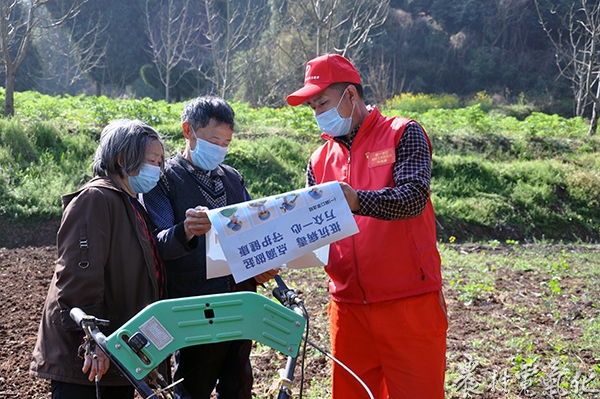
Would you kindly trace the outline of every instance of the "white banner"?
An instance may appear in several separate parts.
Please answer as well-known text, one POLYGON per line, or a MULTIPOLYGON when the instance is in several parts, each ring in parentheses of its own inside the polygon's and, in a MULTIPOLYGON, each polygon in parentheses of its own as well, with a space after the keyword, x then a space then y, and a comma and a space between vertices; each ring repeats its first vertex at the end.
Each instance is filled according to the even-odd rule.
POLYGON ((321 266, 327 263, 328 249, 322 247, 358 232, 357 226, 338 182, 331 182, 290 192, 207 211, 213 227, 206 235, 207 247, 207 279, 232 273, 237 283, 264 272, 284 265, 293 268, 321 266))

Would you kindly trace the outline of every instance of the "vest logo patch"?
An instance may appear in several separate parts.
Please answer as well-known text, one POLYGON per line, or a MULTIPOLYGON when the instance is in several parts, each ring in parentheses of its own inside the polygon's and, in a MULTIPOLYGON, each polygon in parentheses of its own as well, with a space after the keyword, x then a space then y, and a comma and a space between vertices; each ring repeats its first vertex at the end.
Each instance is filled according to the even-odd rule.
POLYGON ((366 153, 368 160, 368 167, 371 168, 393 163, 395 162, 395 148, 389 148, 380 151, 374 152, 366 153))

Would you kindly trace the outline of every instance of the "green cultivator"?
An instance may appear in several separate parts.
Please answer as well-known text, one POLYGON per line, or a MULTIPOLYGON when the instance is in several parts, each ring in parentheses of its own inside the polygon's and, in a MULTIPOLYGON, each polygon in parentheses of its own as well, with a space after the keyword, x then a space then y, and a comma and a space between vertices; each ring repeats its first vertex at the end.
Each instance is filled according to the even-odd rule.
MULTIPOLYGON (((134 386, 143 398, 157 397, 172 398, 170 387, 155 369, 174 351, 188 346, 244 339, 258 341, 286 355, 290 359, 296 359, 307 321, 297 309, 289 308, 253 292, 240 292, 164 300, 149 305, 107 338, 99 331, 98 326, 108 323, 85 314, 78 308, 72 309, 71 316, 86 332, 88 350, 93 351, 98 345, 134 386)), ((295 362, 287 362, 293 367, 295 362)))

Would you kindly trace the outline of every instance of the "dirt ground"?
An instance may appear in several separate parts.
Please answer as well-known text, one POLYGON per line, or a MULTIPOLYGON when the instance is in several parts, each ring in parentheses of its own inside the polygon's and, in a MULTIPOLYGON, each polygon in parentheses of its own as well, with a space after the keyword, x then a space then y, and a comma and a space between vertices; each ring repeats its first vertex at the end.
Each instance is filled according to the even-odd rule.
POLYGON ((21 397, 25 398, 48 397, 49 385, 43 380, 37 380, 30 377, 28 373, 30 358, 36 340, 38 325, 49 282, 53 272, 56 249, 50 245, 43 247, 28 247, 12 249, 0 248, 0 397, 21 397))
MULTIPOLYGON (((449 376, 470 372, 480 379, 496 370, 500 371, 509 365, 516 354, 502 346, 502 342, 488 343, 486 347, 499 348, 482 356, 487 356, 487 364, 469 372, 466 360, 478 349, 471 343, 488 340, 499 340, 498 335, 490 333, 495 328, 486 317, 493 316, 495 320, 506 320, 505 327, 513 340, 525 337, 535 343, 538 353, 552 352, 553 348, 545 347, 546 337, 550 331, 563 337, 565 341, 581 335, 581 331, 573 321, 580 318, 595 317, 597 310, 591 301, 583 301, 576 303, 565 301, 562 311, 565 319, 557 320, 548 312, 543 296, 535 295, 540 289, 541 276, 524 272, 506 272, 496 283, 496 290, 488 297, 481 297, 475 302, 468 304, 458 300, 458 291, 446 286, 446 298, 449 310, 448 353, 449 376), (512 313, 510 304, 523 304, 531 310, 525 330, 519 323, 519 316, 512 313), (456 367, 466 367, 462 371, 456 367)), ((35 342, 40 315, 47 289, 54 269, 55 246, 9 248, 0 248, 0 398, 49 398, 47 381, 30 378, 28 371, 31 352, 35 342)), ((326 296, 324 274, 311 272, 289 276, 298 284, 297 292, 304 298, 312 316, 313 340, 327 345, 327 325, 325 313, 326 296)), ((255 393, 257 397, 266 397, 265 390, 273 381, 274 368, 283 367, 285 359, 281 356, 257 347, 252 359, 255 378, 255 393)), ((322 378, 329 373, 329 361, 323 356, 312 355, 306 360, 305 373, 305 391, 309 388, 310 380, 322 378)), ((587 286, 587 281, 580 279, 574 279, 564 284, 569 286, 571 295, 580 295, 587 290, 592 290, 596 298, 600 288, 587 286)), ((500 389, 477 393, 476 387, 463 386, 465 390, 472 390, 470 397, 487 398, 507 398, 500 389)), ((577 355, 583 363, 591 365, 600 363, 590 351, 580 351, 577 355)), ((269 291, 264 290, 262 294, 269 295, 269 291)), ((462 383, 460 379, 455 380, 456 384, 462 383)))
MULTIPOLYGON (((38 325, 49 283, 53 274, 56 251, 55 246, 47 246, 35 247, 30 246, 15 248, 0 248, 0 399, 17 397, 26 398, 50 398, 48 381, 33 378, 28 373, 30 358, 36 340, 38 325)), ((273 350, 259 346, 252 354, 252 362, 255 379, 256 396, 265 397, 266 392, 275 379, 279 369, 285 366, 286 358, 273 350)), ((324 304, 327 300, 323 280, 317 282, 307 281, 309 286, 322 287, 320 296, 307 303, 307 308, 315 320, 325 318, 324 304)), ((307 381, 318 375, 326 375, 329 370, 327 362, 324 357, 306 363, 305 372, 307 381)), ((266 289, 260 288, 262 294, 269 295, 274 285, 266 289)), ((321 329, 327 327, 321 322, 321 329)))

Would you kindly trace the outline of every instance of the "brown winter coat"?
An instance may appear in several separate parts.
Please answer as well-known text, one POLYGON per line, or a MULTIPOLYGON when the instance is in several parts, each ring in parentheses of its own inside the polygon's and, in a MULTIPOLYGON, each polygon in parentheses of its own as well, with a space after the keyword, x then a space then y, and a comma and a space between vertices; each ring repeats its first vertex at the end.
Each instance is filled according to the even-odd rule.
MULTIPOLYGON (((58 261, 49 289, 44 308, 30 370, 32 376, 70 383, 89 385, 86 374, 82 373, 83 361, 76 354, 81 341, 82 333, 68 315, 71 307, 80 307, 87 313, 96 317, 110 320, 110 326, 101 329, 107 336, 148 304, 158 299, 158 290, 152 251, 128 197, 111 178, 101 177, 92 180, 77 192, 62 196, 63 214, 60 228, 57 234, 58 261)), ((109 372, 102 377, 101 385, 128 385, 127 381, 116 373, 116 368, 112 364, 109 372)))

